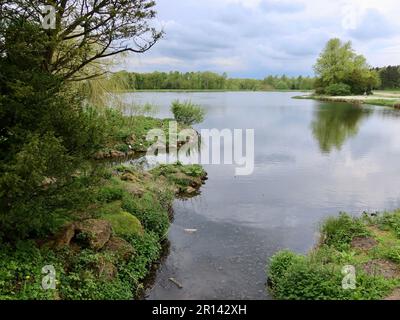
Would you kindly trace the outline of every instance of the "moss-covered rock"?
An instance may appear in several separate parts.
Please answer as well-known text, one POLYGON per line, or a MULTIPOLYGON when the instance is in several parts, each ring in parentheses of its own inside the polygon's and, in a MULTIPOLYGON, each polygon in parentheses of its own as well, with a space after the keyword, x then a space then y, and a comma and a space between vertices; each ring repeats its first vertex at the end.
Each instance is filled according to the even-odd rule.
POLYGON ((143 234, 143 228, 140 221, 136 217, 129 213, 124 211, 121 211, 116 213, 104 215, 103 214, 102 219, 106 220, 110 223, 115 234, 119 236, 126 236, 139 235, 143 234))

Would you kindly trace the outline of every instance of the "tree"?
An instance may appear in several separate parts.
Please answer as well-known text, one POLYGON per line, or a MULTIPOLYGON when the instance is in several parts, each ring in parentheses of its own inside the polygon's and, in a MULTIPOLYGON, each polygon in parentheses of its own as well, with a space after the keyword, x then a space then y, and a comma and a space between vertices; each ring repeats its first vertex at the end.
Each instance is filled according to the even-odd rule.
POLYGON ((314 67, 315 72, 318 78, 317 81, 318 91, 324 93, 324 88, 337 84, 342 84, 349 85, 353 94, 357 94, 370 93, 373 88, 379 86, 379 77, 377 73, 371 69, 364 56, 356 54, 352 48, 351 42, 342 43, 341 39, 336 38, 329 40, 325 48, 318 59, 314 67))
POLYGON ((46 234, 57 219, 82 206, 84 201, 90 201, 90 191, 98 176, 94 173, 99 169, 90 164, 91 156, 104 142, 106 134, 103 118, 93 109, 87 106, 87 100, 79 85, 68 80, 91 79, 104 72, 96 65, 98 60, 128 51, 143 52, 149 49, 162 35, 148 25, 155 13, 152 9, 154 2, 146 0, 47 0, 0 0, 0 239, 20 238, 26 236, 36 236, 46 234), (42 14, 39 7, 45 4, 55 5, 58 21, 55 29, 45 30, 40 21, 42 14), (131 39, 129 44, 123 41, 126 36, 131 39))
POLYGON ((0 19, 2 26, 0 30, 0 54, 6 52, 6 45, 4 41, 8 27, 18 21, 30 22, 35 25, 40 25, 49 12, 42 11, 44 5, 51 5, 55 10, 56 23, 53 28, 39 29, 43 45, 37 53, 41 60, 41 68, 50 74, 58 75, 63 79, 69 79, 78 80, 97 76, 99 73, 88 72, 84 70, 87 65, 100 59, 110 57, 126 52, 142 53, 150 49, 161 37, 162 33, 149 24, 156 14, 154 10, 155 2, 151 0, 0 0, 0 19))

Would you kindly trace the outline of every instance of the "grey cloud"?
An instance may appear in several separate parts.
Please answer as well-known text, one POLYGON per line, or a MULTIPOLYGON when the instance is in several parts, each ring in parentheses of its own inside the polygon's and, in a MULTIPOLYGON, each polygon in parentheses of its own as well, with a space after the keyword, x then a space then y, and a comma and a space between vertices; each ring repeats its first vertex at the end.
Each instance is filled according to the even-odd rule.
POLYGON ((343 28, 341 19, 337 15, 317 14, 309 14, 305 5, 306 0, 288 1, 263 0, 257 8, 245 6, 237 2, 205 0, 157 0, 160 23, 165 25, 166 37, 151 50, 139 58, 151 61, 164 61, 164 64, 156 64, 142 63, 145 71, 177 69, 182 71, 195 70, 208 70, 222 72, 223 64, 218 66, 214 61, 233 58, 239 62, 237 69, 231 68, 229 76, 262 77, 271 73, 275 74, 284 73, 292 75, 300 74, 311 75, 313 62, 327 41, 333 37, 357 40, 365 45, 367 39, 374 39, 363 52, 368 57, 368 52, 374 52, 374 42, 381 42, 390 38, 394 34, 393 25, 385 20, 385 16, 376 10, 368 10, 356 30, 347 30, 343 28), (154 59, 161 57, 179 60, 181 64, 168 66, 167 59, 154 59))

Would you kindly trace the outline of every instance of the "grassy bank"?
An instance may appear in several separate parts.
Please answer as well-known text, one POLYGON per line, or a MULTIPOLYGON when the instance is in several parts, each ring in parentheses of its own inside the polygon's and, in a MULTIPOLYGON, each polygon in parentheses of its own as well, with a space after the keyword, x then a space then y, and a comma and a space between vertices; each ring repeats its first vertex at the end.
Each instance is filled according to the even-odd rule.
POLYGON ((286 250, 280 252, 273 256, 267 267, 268 282, 271 292, 276 299, 312 300, 385 299, 399 299, 400 273, 400 211, 370 216, 366 214, 359 218, 353 218, 346 214, 342 214, 338 217, 328 219, 322 224, 320 232, 321 236, 319 245, 305 256, 296 254, 286 250), (343 288, 342 284, 346 275, 343 270, 344 266, 351 266, 355 268, 355 287, 348 289, 343 288))
POLYGON ((309 99, 321 101, 338 102, 342 102, 354 104, 367 104, 371 105, 391 107, 396 108, 400 108, 400 95, 394 94, 390 94, 389 96, 379 94, 371 96, 337 96, 315 95, 294 96, 293 99, 309 99))
MULTIPOLYGON (((185 166, 179 163, 159 166, 147 172, 131 166, 117 165, 105 165, 101 162, 91 160, 83 169, 75 172, 71 182, 81 187, 71 190, 67 195, 54 194, 63 204, 45 211, 49 226, 39 232, 32 232, 26 237, 0 242, 0 300, 41 299, 72 300, 93 299, 131 299, 138 298, 142 292, 144 281, 154 263, 160 259, 162 244, 166 239, 172 213, 172 204, 175 198, 186 198, 197 194, 206 179, 206 174, 200 165, 185 166), (46 266, 54 268, 54 288, 46 289, 42 287, 43 282, 50 284, 46 266)), ((169 119, 158 119, 141 116, 125 116, 118 110, 108 109, 101 113, 95 113, 96 125, 102 128, 98 132, 103 136, 95 147, 99 151, 93 156, 98 159, 107 159, 145 151, 152 142, 146 141, 146 135, 150 129, 162 129, 168 138, 169 119)), ((51 196, 57 185, 57 179, 49 176, 37 188, 37 192, 48 192, 51 196)), ((188 127, 178 123, 178 130, 188 127)), ((33 203, 36 207, 42 203, 33 203)))
POLYGON ((129 167, 120 166, 105 170, 100 185, 93 193, 94 197, 90 205, 84 210, 70 214, 68 220, 60 221, 58 231, 46 238, 20 241, 14 244, 0 244, 0 299, 132 299, 137 297, 143 288, 143 281, 148 273, 151 265, 160 258, 162 241, 166 239, 171 213, 172 201, 177 196, 185 196, 188 188, 199 189, 206 173, 198 166, 185 166, 176 164, 163 166, 148 172, 141 172, 129 167), (44 276, 41 269, 48 264, 55 267, 56 288, 47 290, 42 289, 42 280, 44 276))

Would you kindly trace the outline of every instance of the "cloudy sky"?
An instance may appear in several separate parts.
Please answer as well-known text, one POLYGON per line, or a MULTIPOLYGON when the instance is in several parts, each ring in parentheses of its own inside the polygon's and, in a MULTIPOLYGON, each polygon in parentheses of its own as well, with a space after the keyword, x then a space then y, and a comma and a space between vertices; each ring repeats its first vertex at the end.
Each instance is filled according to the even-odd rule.
POLYGON ((121 67, 131 71, 143 72, 152 71, 202 71, 227 72, 229 76, 262 78, 267 74, 313 75, 312 66, 319 53, 329 39, 333 37, 339 37, 344 40, 351 40, 356 51, 365 55, 371 65, 378 66, 393 64, 400 64, 400 0, 216 0, 156 0, 158 15, 156 22, 157 26, 164 29, 165 37, 150 51, 142 55, 133 55, 126 58, 121 67))

